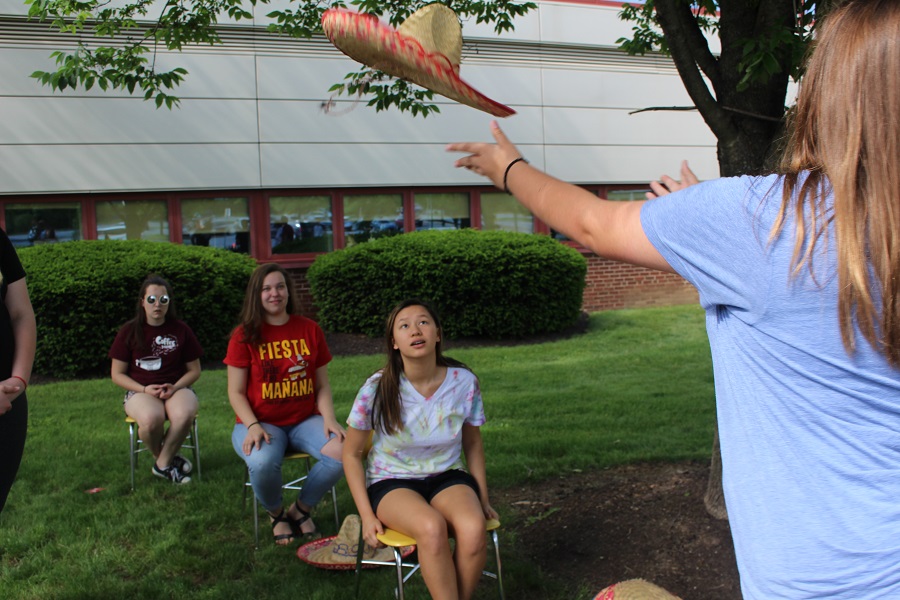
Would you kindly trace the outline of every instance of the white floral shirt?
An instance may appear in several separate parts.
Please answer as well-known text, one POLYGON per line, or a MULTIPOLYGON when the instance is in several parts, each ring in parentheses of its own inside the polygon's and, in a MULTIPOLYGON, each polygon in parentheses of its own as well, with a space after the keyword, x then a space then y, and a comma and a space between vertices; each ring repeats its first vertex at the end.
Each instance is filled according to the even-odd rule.
MULTIPOLYGON (((444 381, 431 397, 425 399, 401 373, 400 388, 403 430, 389 437, 379 430, 374 431, 373 444, 367 463, 367 486, 385 479, 424 478, 464 467, 462 457, 462 425, 481 426, 485 421, 482 398, 477 377, 470 370, 449 366, 444 381)), ((358 393, 347 421, 348 425, 358 430, 371 430, 373 402, 381 376, 380 372, 369 377, 358 393)))

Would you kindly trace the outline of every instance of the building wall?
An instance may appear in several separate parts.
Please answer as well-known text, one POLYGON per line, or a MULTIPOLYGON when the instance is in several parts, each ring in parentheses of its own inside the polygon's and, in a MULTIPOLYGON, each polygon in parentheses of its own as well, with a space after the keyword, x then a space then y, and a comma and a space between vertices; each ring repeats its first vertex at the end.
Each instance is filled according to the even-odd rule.
MULTIPOLYGON (((181 107, 170 111, 123 92, 78 89, 55 93, 28 76, 34 71, 53 69, 52 50, 73 50, 77 38, 50 33, 44 24, 26 20, 23 0, 0 0, 0 111, 5 117, 0 133, 0 162, 7 167, 0 181, 0 195, 127 191, 243 189, 283 187, 326 188, 330 186, 473 185, 484 181, 465 170, 455 169, 445 147, 449 141, 488 139, 490 115, 436 96, 441 113, 424 119, 394 110, 379 113, 350 98, 338 99, 337 110, 325 114, 321 106, 329 97, 328 88, 359 67, 321 36, 305 41, 265 33, 266 18, 222 27, 222 46, 188 48, 177 54, 162 52, 155 58, 160 69, 183 65, 190 73, 175 93, 182 98, 181 107)), ((715 139, 696 112, 630 112, 651 106, 691 105, 672 61, 662 56, 629 57, 616 50, 615 40, 629 32, 614 6, 540 2, 539 8, 516 22, 516 31, 497 36, 489 26, 465 23, 462 77, 485 94, 519 111, 502 125, 534 165, 575 183, 642 183, 677 169, 680 159, 688 158, 702 179, 717 176, 715 139)), ((271 11, 272 4, 254 7, 259 16, 271 11)))
MULTIPOLYGON (((188 48, 177 54, 162 52, 156 58, 159 68, 185 67, 190 75, 174 93, 182 98, 180 109, 166 110, 121 91, 77 90, 54 92, 28 76, 34 70, 53 70, 52 50, 73 50, 77 38, 50 33, 46 25, 26 20, 27 9, 22 0, 0 0, 0 114, 4 115, 0 131, 0 202, 28 202, 28 197, 121 193, 313 189, 484 185, 484 180, 463 169, 455 169, 444 147, 450 141, 489 140, 489 115, 437 96, 440 113, 424 119, 395 111, 377 112, 355 99, 337 98, 335 111, 323 112, 329 87, 360 66, 336 50, 323 36, 301 41, 265 33, 266 13, 287 0, 254 7, 255 21, 223 24, 221 46, 188 48)), ((612 2, 584 0, 578 2, 540 1, 538 9, 516 21, 516 31, 497 35, 488 25, 465 22, 462 78, 490 97, 514 108, 518 114, 502 121, 502 127, 532 164, 563 179, 584 185, 641 184, 677 170, 680 160, 687 158, 702 180, 718 176, 714 137, 695 111, 639 111, 643 108, 692 105, 673 64, 663 56, 630 57, 616 50, 616 39, 630 34, 630 25, 618 19, 619 7, 612 2)), ((591 256, 585 302, 587 310, 693 301, 691 287, 676 277, 615 264, 591 256)), ((297 278, 305 310, 314 310, 304 277, 297 278)), ((268 224, 259 223, 253 231, 264 248, 268 224)), ((291 263, 301 276, 309 260, 291 263)))

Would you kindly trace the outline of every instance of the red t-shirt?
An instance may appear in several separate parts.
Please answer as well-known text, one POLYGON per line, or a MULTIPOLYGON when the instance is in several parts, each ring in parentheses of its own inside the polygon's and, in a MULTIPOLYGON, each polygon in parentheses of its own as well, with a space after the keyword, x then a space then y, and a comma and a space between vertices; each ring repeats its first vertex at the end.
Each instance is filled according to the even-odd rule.
POLYGON ((224 363, 230 366, 248 369, 248 381, 246 395, 258 421, 280 426, 295 425, 318 413, 315 389, 315 371, 332 360, 322 329, 311 319, 298 315, 292 315, 285 325, 276 326, 264 323, 261 331, 263 342, 255 346, 245 342, 243 329, 239 326, 232 333, 224 363))
POLYGON ((186 373, 186 364, 202 357, 202 348, 194 333, 183 321, 168 318, 162 325, 156 326, 143 323, 144 347, 135 349, 130 346, 130 325, 127 324, 120 329, 108 353, 109 358, 120 360, 128 365, 127 374, 142 386, 167 383, 173 384, 186 373))

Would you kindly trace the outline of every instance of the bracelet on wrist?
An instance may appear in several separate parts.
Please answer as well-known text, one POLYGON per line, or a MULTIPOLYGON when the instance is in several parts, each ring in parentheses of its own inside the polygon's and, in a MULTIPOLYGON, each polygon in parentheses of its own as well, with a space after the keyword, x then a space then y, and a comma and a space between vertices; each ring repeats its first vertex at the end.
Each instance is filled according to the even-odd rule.
POLYGON ((260 421, 256 421, 252 423, 248 425, 247 424, 247 429, 248 429, 254 425, 258 425, 261 427, 262 427, 259 422, 260 421))
POLYGON ((27 389, 28 385, 27 381, 23 378, 19 376, 15 375, 11 375, 11 378, 13 378, 17 379, 22 382, 23 386, 23 389, 27 389))
POLYGON ((510 170, 516 163, 521 162, 528 164, 528 160, 523 157, 518 157, 510 162, 506 168, 504 173, 503 184, 503 189, 507 194, 511 194, 508 185, 508 177, 510 170))

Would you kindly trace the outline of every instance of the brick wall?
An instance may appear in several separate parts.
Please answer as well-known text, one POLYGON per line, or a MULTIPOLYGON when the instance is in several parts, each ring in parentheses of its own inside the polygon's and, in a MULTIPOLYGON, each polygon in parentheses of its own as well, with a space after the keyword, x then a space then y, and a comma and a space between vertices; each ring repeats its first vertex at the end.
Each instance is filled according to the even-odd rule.
MULTIPOLYGON (((608 260, 594 255, 587 255, 588 268, 586 284, 583 297, 583 309, 589 312, 626 308, 634 308, 694 303, 698 301, 697 291, 680 276, 608 260)), ((316 310, 305 274, 307 269, 291 269, 295 286, 295 296, 300 302, 299 309, 303 315, 315 316, 316 310)))
POLYGON ((609 260, 593 255, 587 255, 588 267, 587 278, 583 299, 583 309, 589 312, 614 309, 647 307, 694 303, 698 302, 698 295, 695 288, 678 275, 649 269, 609 260))

